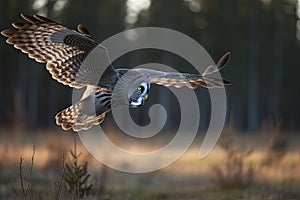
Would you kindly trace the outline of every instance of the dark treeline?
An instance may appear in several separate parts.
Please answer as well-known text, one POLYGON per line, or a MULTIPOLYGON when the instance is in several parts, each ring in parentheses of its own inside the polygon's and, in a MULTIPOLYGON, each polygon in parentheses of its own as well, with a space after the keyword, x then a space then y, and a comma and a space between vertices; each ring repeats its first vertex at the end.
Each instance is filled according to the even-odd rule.
MULTIPOLYGON (((200 43, 210 54, 215 61, 225 52, 230 51, 232 55, 229 67, 222 72, 223 77, 231 81, 233 85, 227 88, 228 110, 228 120, 232 120, 235 127, 240 130, 256 131, 260 129, 265 122, 272 123, 277 116, 283 118, 285 129, 300 129, 300 81, 297 74, 300 62, 300 23, 299 18, 300 6, 297 0, 211 0, 207 1, 199 0, 152 0, 150 6, 130 18, 128 5, 126 0, 89 0, 81 1, 59 0, 4 0, 0 5, 1 14, 0 23, 0 29, 8 28, 12 22, 20 20, 19 13, 33 14, 41 13, 71 28, 75 28, 78 23, 84 24, 94 36, 96 40, 100 42, 113 35, 130 28, 148 26, 153 26, 169 28, 179 31, 191 37, 200 43)), ((55 127, 54 117, 57 112, 71 104, 72 89, 62 85, 51 79, 51 75, 46 70, 43 64, 37 63, 5 43, 5 37, 0 37, 0 127, 19 126, 30 128, 44 128, 55 127)), ((123 56, 114 62, 115 67, 134 67, 139 64, 150 62, 156 62, 169 65, 179 71, 188 72, 196 72, 186 61, 166 52, 147 50, 140 52, 133 52, 123 56)), ((146 107, 131 111, 138 124, 147 124, 148 120, 147 110, 152 103, 162 103, 168 111, 167 127, 176 129, 179 120, 177 107, 178 103, 167 89, 153 86, 146 107)), ((196 89, 199 98, 202 119, 200 123, 202 130, 207 126, 209 119, 209 98, 205 89, 196 89)))

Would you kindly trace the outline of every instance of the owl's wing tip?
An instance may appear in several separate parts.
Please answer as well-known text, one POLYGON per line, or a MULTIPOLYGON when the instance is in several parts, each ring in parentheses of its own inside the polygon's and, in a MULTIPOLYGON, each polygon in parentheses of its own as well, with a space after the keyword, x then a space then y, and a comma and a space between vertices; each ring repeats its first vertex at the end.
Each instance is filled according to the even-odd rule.
POLYGON ((77 30, 85 36, 91 38, 92 40, 92 35, 91 34, 85 26, 81 24, 78 24, 77 26, 77 30))
POLYGON ((226 67, 230 59, 231 52, 230 54, 230 52, 226 52, 218 61, 216 65, 210 65, 204 69, 204 70, 201 75, 204 76, 206 76, 220 71, 225 67, 226 67))
POLYGON ((216 65, 219 71, 225 67, 228 63, 230 59, 231 55, 231 54, 230 52, 226 52, 218 61, 216 65))
POLYGON ((22 13, 20 13, 20 16, 24 19, 27 17, 31 17, 29 15, 22 13))
POLYGON ((15 33, 15 29, 6 29, 4 31, 3 29, 0 33, 2 33, 0 34, 6 37, 12 37, 15 33))
POLYGON ((231 85, 233 84, 229 81, 223 79, 224 86, 225 85, 231 85))

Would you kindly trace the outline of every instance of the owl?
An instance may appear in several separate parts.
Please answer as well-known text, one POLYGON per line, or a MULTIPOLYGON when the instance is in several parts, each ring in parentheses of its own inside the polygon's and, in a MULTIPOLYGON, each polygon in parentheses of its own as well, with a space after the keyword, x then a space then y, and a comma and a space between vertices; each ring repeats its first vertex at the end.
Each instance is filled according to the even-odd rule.
POLYGON ((65 130, 81 131, 90 129, 93 125, 97 125, 103 122, 106 114, 113 106, 127 105, 134 108, 143 105, 149 94, 151 82, 152 83, 169 87, 173 86, 177 88, 186 87, 194 89, 200 86, 206 88, 220 88, 230 84, 228 81, 207 76, 223 69, 227 63, 230 57, 230 53, 225 53, 220 59, 215 66, 212 65, 207 67, 202 74, 195 74, 172 72, 165 72, 156 70, 139 68, 135 69, 115 68, 110 64, 107 49, 95 41, 87 29, 82 25, 77 26, 78 31, 69 29, 62 25, 45 17, 37 15, 29 16, 21 13, 24 22, 12 23, 12 28, 4 30, 0 33, 7 38, 6 42, 12 45, 38 62, 46 64, 46 68, 50 73, 54 79, 63 84, 75 88, 86 88, 80 100, 69 107, 59 112, 55 117, 57 125, 59 125, 65 130), (102 74, 101 77, 97 77, 96 81, 91 81, 92 71, 88 68, 80 69, 88 55, 96 48, 99 54, 100 62, 106 62, 108 66, 102 74))

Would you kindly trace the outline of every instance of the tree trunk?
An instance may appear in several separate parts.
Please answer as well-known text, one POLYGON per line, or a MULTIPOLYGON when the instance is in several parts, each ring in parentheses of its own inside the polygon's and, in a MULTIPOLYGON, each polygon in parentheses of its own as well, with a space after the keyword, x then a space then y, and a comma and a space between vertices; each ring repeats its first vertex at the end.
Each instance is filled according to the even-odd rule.
POLYGON ((30 73, 29 75, 30 79, 28 85, 28 91, 27 114, 27 119, 29 128, 34 128, 37 126, 38 122, 38 79, 37 67, 40 67, 32 64, 29 66, 27 66, 30 73))
POLYGON ((270 70, 270 74, 272 74, 271 80, 269 97, 268 102, 268 118, 270 119, 274 119, 276 114, 278 114, 279 110, 280 100, 281 87, 283 80, 283 46, 282 42, 283 38, 282 32, 283 28, 282 19, 283 21, 282 6, 283 6, 280 0, 274 0, 273 2, 274 6, 275 22, 275 29, 273 41, 273 60, 272 69, 270 70))
POLYGON ((258 0, 252 0, 251 3, 250 29, 249 31, 250 33, 250 39, 249 37, 250 42, 249 55, 248 78, 248 130, 250 131, 254 131, 258 129, 259 125, 258 101, 258 72, 259 64, 258 60, 259 50, 258 46, 259 32, 259 16, 258 16, 260 12, 258 11, 259 5, 260 7, 258 0))

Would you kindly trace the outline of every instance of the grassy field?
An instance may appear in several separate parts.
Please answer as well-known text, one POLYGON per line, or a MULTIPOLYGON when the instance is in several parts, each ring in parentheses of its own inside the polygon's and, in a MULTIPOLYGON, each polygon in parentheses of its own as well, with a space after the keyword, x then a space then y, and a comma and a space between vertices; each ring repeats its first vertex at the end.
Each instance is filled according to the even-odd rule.
MULTIPOLYGON (((120 172, 103 166, 88 153, 77 139, 77 151, 83 153, 79 158, 80 163, 88 162, 89 182, 93 184, 93 191, 82 199, 201 199, 212 200, 251 199, 255 200, 266 199, 293 200, 300 199, 300 136, 295 133, 280 133, 285 137, 280 137, 271 133, 241 134, 229 134, 225 133, 215 148, 206 158, 199 160, 198 154, 201 138, 197 138, 191 148, 179 159, 171 165, 155 172, 143 174, 132 174, 120 172)), ((24 175, 23 185, 29 184, 27 199, 74 199, 74 195, 69 194, 62 186, 61 194, 57 195, 56 185, 60 183, 62 176, 63 169, 61 160, 64 152, 67 158, 65 162, 70 162, 69 150, 74 147, 74 135, 62 133, 58 131, 40 131, 10 134, 10 130, 1 130, 0 141, 0 199, 24 199, 24 194, 20 181, 20 175, 24 175), (35 150, 32 172, 29 176, 34 144, 35 150), (22 172, 20 173, 20 156, 23 156, 22 167, 22 172)), ((144 144, 141 148, 138 144, 125 141, 127 146, 138 151, 147 151, 150 147, 144 144)), ((124 141, 122 138, 114 138, 118 143, 124 141)), ((162 145, 158 142, 150 148, 162 145)), ((130 168, 130 163, 126 163, 130 168)))

